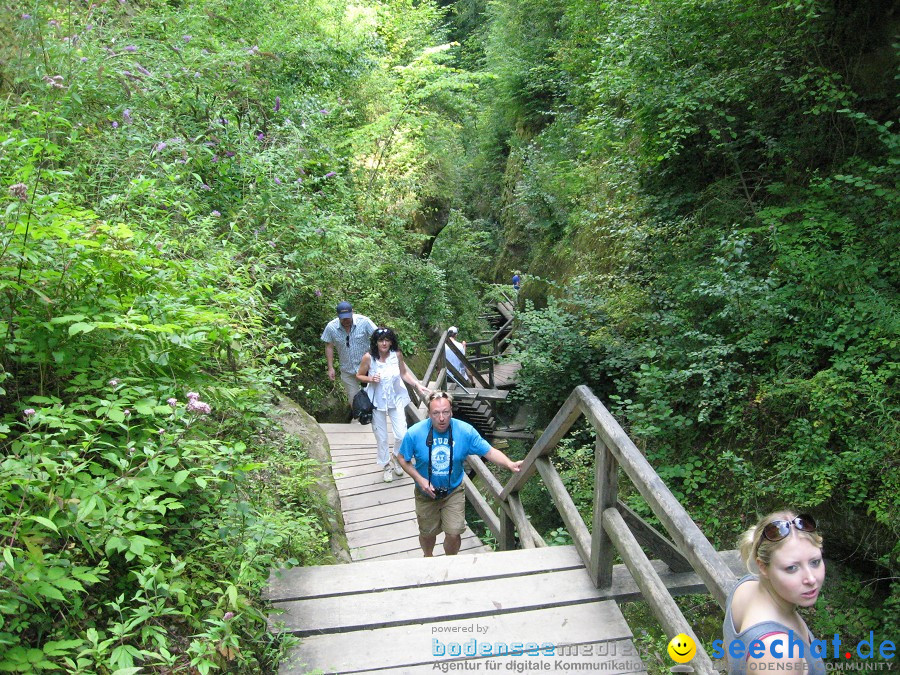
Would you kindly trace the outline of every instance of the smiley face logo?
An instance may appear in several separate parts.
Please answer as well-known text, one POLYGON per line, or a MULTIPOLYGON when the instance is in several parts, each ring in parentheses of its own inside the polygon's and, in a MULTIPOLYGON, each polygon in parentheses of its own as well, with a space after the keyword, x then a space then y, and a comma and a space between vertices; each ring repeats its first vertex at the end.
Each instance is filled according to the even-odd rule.
POLYGON ((696 645, 693 639, 686 634, 680 633, 669 642, 667 650, 669 655, 675 663, 683 664, 693 659, 696 654, 696 645))

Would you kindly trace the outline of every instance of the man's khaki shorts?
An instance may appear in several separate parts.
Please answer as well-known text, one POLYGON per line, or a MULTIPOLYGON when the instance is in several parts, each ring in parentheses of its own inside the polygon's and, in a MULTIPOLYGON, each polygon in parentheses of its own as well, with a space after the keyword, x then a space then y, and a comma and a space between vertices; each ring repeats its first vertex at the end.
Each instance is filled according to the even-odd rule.
POLYGON ((433 499, 415 489, 415 507, 420 535, 427 536, 435 535, 441 531, 450 535, 462 535, 466 527, 465 516, 465 494, 464 489, 462 484, 446 497, 439 499, 433 499))

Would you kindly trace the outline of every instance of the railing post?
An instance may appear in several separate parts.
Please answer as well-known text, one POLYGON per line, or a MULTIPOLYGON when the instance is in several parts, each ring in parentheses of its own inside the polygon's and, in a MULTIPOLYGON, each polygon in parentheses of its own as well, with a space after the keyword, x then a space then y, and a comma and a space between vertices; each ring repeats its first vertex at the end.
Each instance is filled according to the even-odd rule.
POLYGON ((505 508, 499 508, 498 513, 500 524, 497 543, 500 551, 514 550, 516 548, 515 539, 515 525, 511 517, 507 513, 505 508))
POLYGON ((595 445, 595 471, 593 517, 589 574, 596 588, 609 588, 612 583, 612 570, 615 550, 613 544, 603 526, 603 513, 607 508, 615 507, 617 501, 618 481, 618 462, 598 435, 595 445))

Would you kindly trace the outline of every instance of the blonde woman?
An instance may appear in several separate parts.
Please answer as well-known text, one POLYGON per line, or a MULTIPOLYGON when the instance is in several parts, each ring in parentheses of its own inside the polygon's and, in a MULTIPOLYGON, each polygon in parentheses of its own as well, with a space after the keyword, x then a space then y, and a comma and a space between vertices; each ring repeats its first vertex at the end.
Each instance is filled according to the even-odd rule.
POLYGON ((377 445, 377 463, 383 470, 383 482, 393 482, 393 474, 399 476, 403 473, 394 458, 407 429, 405 406, 411 401, 403 382, 407 382, 425 396, 430 391, 415 379, 412 373, 407 369, 394 332, 391 328, 379 327, 371 334, 370 351, 363 356, 356 377, 362 383, 367 383, 366 391, 374 406, 372 423, 377 445), (394 438, 394 454, 390 452, 388 440, 387 422, 390 415, 394 438))
POLYGON ((735 675, 771 670, 782 670, 810 675, 825 675, 823 659, 812 653, 811 646, 814 638, 796 609, 815 605, 825 577, 825 566, 822 554, 822 539, 811 516, 786 510, 768 514, 742 536, 740 546, 742 558, 749 571, 759 571, 741 579, 728 598, 723 628, 725 652, 728 656, 728 674, 735 675))

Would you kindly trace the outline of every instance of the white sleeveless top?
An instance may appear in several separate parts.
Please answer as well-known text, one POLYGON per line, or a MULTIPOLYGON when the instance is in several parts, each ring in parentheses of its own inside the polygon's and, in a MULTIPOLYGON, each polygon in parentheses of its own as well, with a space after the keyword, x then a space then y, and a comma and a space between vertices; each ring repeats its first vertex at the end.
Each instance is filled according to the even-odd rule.
POLYGON ((400 375, 399 359, 396 352, 391 351, 384 363, 373 357, 370 362, 369 375, 374 376, 377 372, 382 380, 378 383, 369 383, 366 388, 369 397, 375 407, 382 412, 390 408, 404 408, 410 399, 407 389, 400 375))

